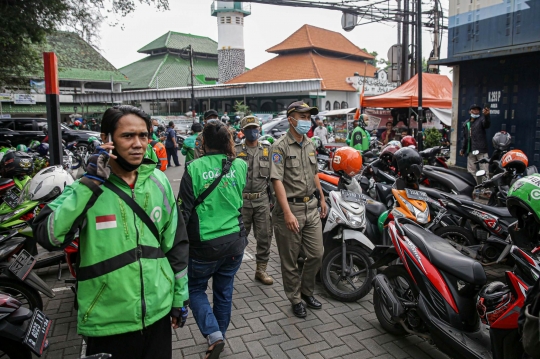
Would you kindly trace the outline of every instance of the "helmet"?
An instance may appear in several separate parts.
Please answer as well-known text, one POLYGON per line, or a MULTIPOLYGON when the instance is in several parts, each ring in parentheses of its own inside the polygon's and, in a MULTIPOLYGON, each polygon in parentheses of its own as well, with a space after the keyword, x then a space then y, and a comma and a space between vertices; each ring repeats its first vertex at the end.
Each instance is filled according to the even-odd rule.
POLYGON ((270 135, 264 135, 259 138, 260 141, 267 141, 271 144, 275 143, 274 142, 274 138, 270 135))
POLYGON ((402 146, 401 142, 396 140, 394 140, 390 141, 387 145, 388 146, 392 145, 393 146, 397 146, 398 148, 402 148, 402 146))
POLYGON ((16 176, 29 175, 33 174, 33 159, 28 153, 20 151, 12 151, 5 153, 0 162, 0 170, 2 177, 13 178, 16 176))
POLYGON ((314 135, 311 139, 312 143, 314 144, 315 148, 319 148, 322 144, 322 142, 320 138, 321 137, 315 136, 314 135))
POLYGON ((394 153, 393 166, 396 167, 399 172, 400 176, 404 179, 406 183, 417 183, 420 178, 422 172, 423 162, 422 158, 417 151, 409 147, 405 147, 400 149, 394 153))
POLYGON ((383 150, 379 156, 379 158, 385 162, 385 163, 390 164, 392 163, 394 157, 394 153, 400 149, 398 146, 392 145, 387 145, 383 150))
POLYGON ((539 225, 540 223, 540 174, 532 174, 532 175, 518 179, 510 188, 507 195, 507 207, 512 216, 513 217, 518 219, 519 223, 519 227, 522 227, 523 222, 522 221, 524 216, 531 212, 533 217, 539 225))
POLYGON ((417 148, 417 142, 414 138, 414 137, 409 135, 407 136, 406 136, 401 139, 401 143, 402 147, 406 147, 417 148))
POLYGON ((477 311, 482 322, 487 325, 492 325, 509 309, 512 304, 512 295, 508 286, 502 282, 498 281, 495 281, 483 287, 480 292, 477 299, 477 311))
POLYGON ((380 215, 378 219, 378 225, 379 233, 384 233, 384 225, 387 219, 390 212, 390 210, 387 210, 380 215))
POLYGON ((495 149, 504 150, 506 150, 509 146, 511 142, 511 135, 505 131, 500 131, 495 134, 492 139, 492 142, 495 149))
POLYGON ((41 143, 40 142, 36 140, 32 140, 29 145, 28 148, 30 149, 34 149, 38 147, 41 143))
POLYGON ((45 135, 48 135, 48 128, 47 124, 46 124, 42 126, 42 130, 45 135))
POLYGON ((74 181, 73 177, 60 165, 48 167, 39 171, 25 187, 22 194, 23 198, 27 200, 40 201, 49 201, 61 194, 64 190, 66 186, 71 185, 74 181))
POLYGON ((351 177, 359 173, 362 168, 362 157, 359 151, 354 149, 351 147, 339 147, 335 152, 332 162, 332 167, 335 172, 342 171, 347 175, 351 177))
POLYGON ((515 169, 517 173, 523 173, 526 169, 528 165, 528 159, 526 155, 520 150, 512 150, 503 155, 500 162, 503 168, 508 169, 515 169))
POLYGON ((41 143, 36 149, 37 152, 42 156, 46 156, 48 153, 49 148, 49 144, 47 143, 41 143))
POLYGON ((81 123, 79 120, 75 120, 74 123, 75 126, 78 127, 82 124, 81 123))
POLYGON ((16 151, 18 151, 27 152, 28 150, 27 146, 23 144, 19 144, 18 146, 17 144, 16 151))

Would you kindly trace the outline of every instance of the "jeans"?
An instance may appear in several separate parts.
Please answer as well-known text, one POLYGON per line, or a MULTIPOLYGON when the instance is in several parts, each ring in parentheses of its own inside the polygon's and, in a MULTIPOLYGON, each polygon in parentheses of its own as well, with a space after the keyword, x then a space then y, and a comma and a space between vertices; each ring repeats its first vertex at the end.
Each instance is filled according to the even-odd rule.
POLYGON ((190 299, 190 305, 196 322, 202 334, 208 340, 208 344, 211 345, 220 340, 224 339, 226 331, 230 322, 231 313, 234 278, 242 262, 243 252, 238 255, 225 257, 215 261, 206 261, 190 258, 188 266, 188 283, 190 299), (213 280, 212 288, 213 292, 213 307, 211 307, 206 292, 210 278, 214 279, 213 280))
POLYGON ((172 163, 171 160, 171 155, 173 159, 175 166, 179 166, 178 153, 178 148, 174 148, 166 148, 168 164, 170 167, 172 163))

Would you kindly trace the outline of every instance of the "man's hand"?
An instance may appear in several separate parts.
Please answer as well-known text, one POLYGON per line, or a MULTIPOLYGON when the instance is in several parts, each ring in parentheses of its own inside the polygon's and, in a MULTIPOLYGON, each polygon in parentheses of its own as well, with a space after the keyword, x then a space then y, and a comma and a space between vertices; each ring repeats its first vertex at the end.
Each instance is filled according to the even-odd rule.
POLYGON ((483 114, 485 115, 489 115, 490 113, 490 109, 486 107, 483 109, 483 114))
POLYGON ((321 218, 325 218, 327 214, 327 205, 323 198, 322 200, 321 198, 321 207, 320 216, 321 218))
POLYGON ((288 212, 290 213, 284 214, 284 218, 287 228, 294 233, 299 233, 300 230, 297 218, 291 213, 293 212, 288 212))
POLYGON ((460 150, 460 156, 464 156, 464 151, 462 150, 460 150))
POLYGON ((181 308, 172 308, 170 313, 171 319, 171 325, 173 329, 182 328, 185 324, 186 323, 189 312, 189 310, 187 306, 185 306, 181 308))
POLYGON ((110 143, 108 143, 103 145, 96 148, 96 153, 89 157, 88 161, 87 170, 84 176, 89 178, 93 180, 96 184, 100 184, 106 181, 110 175, 111 170, 108 166, 108 162, 110 158, 116 159, 118 157, 107 152, 115 147, 110 143))

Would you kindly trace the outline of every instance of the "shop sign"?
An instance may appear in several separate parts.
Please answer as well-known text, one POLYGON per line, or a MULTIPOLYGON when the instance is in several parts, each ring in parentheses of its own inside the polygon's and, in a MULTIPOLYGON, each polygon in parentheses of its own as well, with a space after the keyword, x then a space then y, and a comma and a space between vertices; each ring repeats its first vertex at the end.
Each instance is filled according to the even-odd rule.
POLYGON ((0 102, 9 102, 13 101, 12 96, 10 93, 0 93, 0 102))
POLYGON ((32 105, 36 104, 36 97, 35 95, 27 94, 13 94, 13 98, 14 104, 19 104, 32 105))
POLYGON ((383 70, 379 70, 374 78, 370 77, 356 76, 346 78, 346 82, 352 85, 356 89, 361 92, 364 87, 364 96, 373 96, 382 94, 393 90, 398 87, 397 82, 390 82, 387 72, 383 70))

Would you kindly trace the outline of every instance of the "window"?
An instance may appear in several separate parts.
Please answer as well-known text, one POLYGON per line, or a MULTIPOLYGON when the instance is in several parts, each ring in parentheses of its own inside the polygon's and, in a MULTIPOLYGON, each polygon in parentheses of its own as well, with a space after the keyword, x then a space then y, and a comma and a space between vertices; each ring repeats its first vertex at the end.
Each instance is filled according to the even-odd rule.
POLYGON ((47 122, 37 122, 38 130, 41 131, 44 129, 42 128, 47 126, 47 122))
POLYGON ((228 16, 226 18, 226 23, 231 24, 231 18, 232 17, 228 16))
POLYGON ((1 121, 0 122, 0 129, 5 130, 14 130, 14 124, 12 120, 3 120, 1 121))
POLYGON ((331 110, 331 105, 330 101, 327 101, 325 105, 325 110, 331 110))
POLYGON ((241 24, 243 27, 244 23, 244 19, 242 16, 241 20, 241 24))
POLYGON ((344 101, 341 103, 341 109, 345 109, 348 108, 348 103, 344 101))
POLYGON ((275 127, 274 128, 278 129, 280 131, 286 131, 289 127, 289 123, 287 119, 280 121, 280 123, 275 127))
POLYGON ((333 110, 339 110, 340 108, 340 103, 337 101, 335 101, 333 105, 333 110))
POLYGON ((220 18, 220 23, 223 24, 225 23, 225 17, 223 16, 221 17, 220 18))
POLYGON ((236 23, 238 25, 242 24, 241 23, 241 17, 235 17, 236 23))
POLYGON ((13 122, 15 122, 15 130, 20 131, 33 131, 33 120, 18 120, 13 122))

